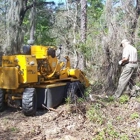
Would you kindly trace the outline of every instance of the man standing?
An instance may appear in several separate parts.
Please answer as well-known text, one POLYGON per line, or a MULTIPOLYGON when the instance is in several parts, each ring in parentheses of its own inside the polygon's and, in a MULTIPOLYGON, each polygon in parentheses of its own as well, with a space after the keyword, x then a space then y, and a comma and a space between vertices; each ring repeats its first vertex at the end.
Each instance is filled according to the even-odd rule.
POLYGON ((121 43, 121 47, 123 47, 122 60, 119 61, 119 65, 124 66, 123 70, 120 76, 117 89, 114 95, 115 98, 119 98, 122 94, 127 85, 129 84, 129 86, 134 86, 133 80, 135 79, 138 66, 137 59, 137 52, 136 48, 129 44, 131 43, 126 39, 123 39, 121 43))

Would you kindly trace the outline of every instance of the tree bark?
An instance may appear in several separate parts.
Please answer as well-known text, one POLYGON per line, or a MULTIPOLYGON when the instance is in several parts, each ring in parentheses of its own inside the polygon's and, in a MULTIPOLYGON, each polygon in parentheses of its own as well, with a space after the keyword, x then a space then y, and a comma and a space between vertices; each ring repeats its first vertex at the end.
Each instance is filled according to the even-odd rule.
MULTIPOLYGON (((81 0, 81 41, 82 45, 85 45, 86 43, 86 38, 87 24, 87 0, 81 0)), ((78 54, 78 58, 79 62, 78 63, 78 67, 82 70, 84 70, 86 66, 86 62, 84 54, 82 51, 79 51, 78 54)))
MULTIPOLYGON (((22 27, 23 20, 27 11, 28 10, 33 7, 34 7, 32 13, 33 14, 34 14, 34 12, 35 6, 37 6, 45 4, 54 4, 54 2, 38 2, 37 4, 36 0, 32 0, 34 1, 28 5, 27 6, 28 1, 26 0, 10 0, 9 2, 10 8, 8 14, 8 22, 9 20, 8 26, 7 37, 7 41, 4 48, 4 53, 7 54, 7 53, 12 54, 19 54, 21 50, 20 51, 23 41, 24 35, 22 27)), ((34 32, 35 28, 34 23, 34 15, 33 16, 32 14, 33 21, 32 19, 31 25, 30 40, 34 40, 34 32)))
MULTIPOLYGON (((140 14, 140 1, 138 0, 136 0, 136 5, 135 12, 135 16, 132 23, 131 27, 132 33, 131 31, 132 35, 132 38, 136 39, 135 38, 135 34, 137 27, 138 21, 140 14)), ((133 40, 131 40, 132 42, 133 44, 133 40)))
POLYGON ((35 27, 35 19, 36 11, 35 6, 36 0, 33 0, 33 6, 30 13, 30 18, 29 16, 30 20, 30 39, 28 40, 28 44, 31 45, 35 44, 34 43, 34 39, 35 27))
POLYGON ((7 43, 6 46, 5 51, 11 54, 12 52, 12 54, 16 54, 20 52, 20 48, 21 44, 23 41, 23 34, 21 26, 20 27, 21 21, 21 14, 20 16, 22 9, 23 11, 23 5, 24 1, 22 0, 18 1, 20 0, 10 0, 10 7, 8 15, 8 21, 9 21, 8 25, 8 29, 7 36, 8 42, 5 43, 7 43))
POLYGON ((81 39, 82 43, 85 43, 86 39, 86 35, 87 25, 87 12, 86 14, 87 10, 87 0, 81 0, 81 39))

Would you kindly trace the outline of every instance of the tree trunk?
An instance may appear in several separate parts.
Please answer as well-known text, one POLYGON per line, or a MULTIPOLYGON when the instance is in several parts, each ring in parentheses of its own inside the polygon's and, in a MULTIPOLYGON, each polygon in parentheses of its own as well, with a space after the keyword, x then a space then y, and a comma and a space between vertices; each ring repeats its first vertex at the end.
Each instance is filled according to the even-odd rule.
POLYGON ((81 0, 81 40, 84 44, 86 40, 86 36, 87 24, 87 12, 86 14, 87 10, 87 0, 81 0))
MULTIPOLYGON (((54 2, 38 2, 37 4, 36 0, 32 0, 32 2, 30 2, 26 0, 9 0, 10 10, 9 8, 8 18, 9 24, 8 22, 7 37, 7 41, 4 48, 4 53, 15 54, 19 54, 21 50, 21 48, 23 41, 24 36, 22 26, 23 21, 26 11, 33 7, 33 15, 35 11, 35 6, 37 6, 45 4, 54 4, 54 2)), ((30 39, 30 40, 34 40, 34 19, 35 18, 33 18, 31 26, 30 39)), ((33 16, 34 17, 34 14, 33 16)))
POLYGON ((23 41, 23 32, 21 26, 21 19, 20 14, 21 16, 21 11, 23 10, 24 2, 24 0, 10 0, 10 7, 8 15, 8 22, 9 20, 8 27, 7 36, 7 40, 5 48, 5 53, 16 54, 20 53, 20 49, 23 41))
POLYGON ((28 44, 33 45, 34 43, 35 27, 35 19, 36 11, 35 6, 36 0, 33 0, 33 6, 31 10, 30 17, 29 16, 30 20, 30 39, 28 40, 28 44))
POLYGON ((138 25, 138 21, 140 14, 140 1, 138 0, 136 0, 136 5, 135 12, 135 16, 132 17, 132 21, 130 29, 131 31, 131 35, 132 37, 131 42, 134 43, 135 41, 136 36, 135 35, 136 30, 138 25))
MULTIPOLYGON (((81 0, 81 42, 84 46, 86 43, 86 38, 87 24, 87 0, 81 0)), ((84 69, 86 66, 86 62, 85 57, 82 51, 81 51, 79 52, 78 53, 78 57, 79 63, 78 61, 78 66, 81 70, 85 70, 84 69)))

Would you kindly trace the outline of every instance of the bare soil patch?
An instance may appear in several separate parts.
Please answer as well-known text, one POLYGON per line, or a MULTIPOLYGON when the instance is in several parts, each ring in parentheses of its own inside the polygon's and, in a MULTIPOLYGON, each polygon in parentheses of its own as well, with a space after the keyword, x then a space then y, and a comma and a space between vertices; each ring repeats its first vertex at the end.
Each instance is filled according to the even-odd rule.
POLYGON ((22 111, 10 108, 5 111, 0 113, 0 139, 3 140, 91 140, 95 139, 121 140, 136 140, 140 139, 140 125, 139 127, 140 119, 140 104, 139 100, 135 98, 131 98, 128 102, 124 104, 119 104, 121 103, 115 101, 111 102, 107 102, 97 101, 93 102, 89 101, 83 102, 78 106, 66 104, 61 105, 54 110, 49 111, 45 109, 41 110, 38 110, 36 116, 31 117, 27 117, 23 115, 22 111))

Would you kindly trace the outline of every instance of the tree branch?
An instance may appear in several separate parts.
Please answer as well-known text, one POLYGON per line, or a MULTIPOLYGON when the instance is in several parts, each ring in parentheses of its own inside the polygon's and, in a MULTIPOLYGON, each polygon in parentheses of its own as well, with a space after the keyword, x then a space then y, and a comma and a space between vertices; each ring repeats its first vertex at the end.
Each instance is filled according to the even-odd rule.
POLYGON ((27 0, 25 0, 25 9, 22 10, 20 14, 21 20, 20 26, 21 25, 22 25, 23 20, 26 13, 29 9, 33 7, 34 4, 36 6, 37 8, 37 6, 50 4, 54 5, 56 4, 52 1, 53 2, 37 2, 39 3, 35 2, 37 3, 32 3, 31 5, 27 6, 27 0))
POLYGON ((136 16, 139 17, 140 15, 140 1, 138 0, 136 2, 136 16))
MULTIPOLYGON (((55 3, 53 2, 41 2, 37 3, 36 1, 35 6, 45 5, 46 3, 46 5, 49 4, 55 5, 55 3)), ((31 8, 33 7, 33 2, 31 5, 27 6, 28 7, 24 10, 26 11, 31 8)))
POLYGON ((4 11, 1 7, 0 9, 3 13, 4 11))
POLYGON ((25 10, 27 6, 27 1, 29 0, 23 0, 25 1, 24 4, 25 4, 24 6, 25 10))

